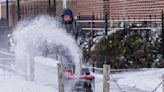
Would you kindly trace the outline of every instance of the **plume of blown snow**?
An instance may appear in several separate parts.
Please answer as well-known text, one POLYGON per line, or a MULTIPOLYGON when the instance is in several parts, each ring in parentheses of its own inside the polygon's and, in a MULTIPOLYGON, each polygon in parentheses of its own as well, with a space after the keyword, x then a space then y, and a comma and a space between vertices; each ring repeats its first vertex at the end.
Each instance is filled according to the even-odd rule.
POLYGON ((33 57, 38 56, 43 56, 44 52, 45 54, 47 50, 48 52, 49 50, 49 54, 52 53, 56 54, 57 52, 61 54, 60 52, 64 51, 63 55, 64 54, 68 56, 71 56, 72 61, 75 63, 76 67, 76 73, 79 74, 80 72, 80 68, 81 52, 78 45, 77 44, 73 37, 69 34, 66 31, 60 23, 55 19, 51 17, 45 16, 41 16, 37 17, 32 20, 26 20, 19 22, 15 29, 14 30, 12 37, 13 41, 14 39, 14 44, 13 46, 15 54, 17 59, 24 59, 26 55, 29 55, 33 57))

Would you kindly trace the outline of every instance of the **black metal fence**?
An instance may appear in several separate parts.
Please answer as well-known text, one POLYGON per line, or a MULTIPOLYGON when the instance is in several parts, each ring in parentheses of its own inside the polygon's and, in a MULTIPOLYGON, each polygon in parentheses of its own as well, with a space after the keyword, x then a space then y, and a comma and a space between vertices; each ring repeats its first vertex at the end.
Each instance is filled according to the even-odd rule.
POLYGON ((101 18, 95 18, 95 15, 86 15, 84 16, 79 14, 77 17, 78 21, 82 24, 82 29, 83 27, 85 31, 85 29, 88 30, 85 28, 91 28, 91 26, 94 28, 105 28, 106 23, 109 29, 110 28, 123 28, 125 26, 131 26, 142 27, 140 26, 147 27, 155 27, 153 28, 161 27, 162 23, 161 25, 162 17, 162 12, 160 17, 159 15, 158 17, 155 15, 149 15, 149 17, 145 18, 140 17, 136 17, 132 18, 133 17, 119 18, 113 18, 109 19, 107 16, 107 15, 101 18))
POLYGON ((27 1, 23 1, 17 0, 17 14, 18 20, 30 17, 34 17, 38 15, 48 14, 50 15, 54 15, 55 17, 56 12, 56 8, 55 10, 56 4, 56 0, 53 0, 53 3, 51 0, 43 1, 30 1, 32 2, 27 1))

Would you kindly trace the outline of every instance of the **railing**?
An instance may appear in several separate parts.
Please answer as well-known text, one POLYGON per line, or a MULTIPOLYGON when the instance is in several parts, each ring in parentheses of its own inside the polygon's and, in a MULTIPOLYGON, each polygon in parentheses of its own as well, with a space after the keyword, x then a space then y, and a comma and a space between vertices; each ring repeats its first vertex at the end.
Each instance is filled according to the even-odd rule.
MULTIPOLYGON (((107 34, 108 31, 115 30, 124 30, 126 28, 130 27, 130 30, 148 30, 153 29, 162 30, 162 23, 161 25, 162 21, 162 12, 160 17, 155 17, 157 16, 153 17, 143 18, 140 17, 136 18, 129 18, 131 17, 123 18, 116 18, 118 19, 111 18, 109 19, 107 15, 102 18, 98 19, 98 17, 96 20, 95 15, 90 15, 84 16, 79 14, 77 17, 77 22, 79 22, 82 26, 82 30, 85 31, 91 31, 89 32, 94 35, 90 35, 90 37, 96 37, 95 32, 100 31, 104 31, 105 34, 103 35, 107 34)), ((151 14, 150 16, 152 16, 151 14)))

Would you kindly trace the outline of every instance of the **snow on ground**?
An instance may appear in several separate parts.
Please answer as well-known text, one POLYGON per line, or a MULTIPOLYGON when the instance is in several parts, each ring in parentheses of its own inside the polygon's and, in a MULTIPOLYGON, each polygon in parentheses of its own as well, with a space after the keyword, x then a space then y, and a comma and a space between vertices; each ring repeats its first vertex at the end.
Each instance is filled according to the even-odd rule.
POLYGON ((43 85, 36 82, 30 82, 25 80, 24 78, 13 73, 10 73, 6 71, 5 72, 5 78, 4 75, 3 76, 4 72, 1 68, 0 70, 0 75, 1 73, 0 80, 0 92, 55 92, 55 88, 51 86, 43 85))
MULTIPOLYGON (((126 92, 150 92, 154 90, 154 88, 156 88, 162 80, 161 77, 163 73, 164 75, 164 69, 159 69, 157 70, 150 70, 144 71, 130 72, 122 73, 112 74, 111 80, 110 83, 110 88, 111 92, 123 92, 121 91, 124 90, 126 92), (122 90, 119 89, 115 82, 113 81, 116 80, 122 89, 122 90), (114 80, 112 79, 114 78, 114 80)), ((96 82, 95 86, 96 84, 96 92, 102 92, 103 78, 104 77, 100 74, 92 74, 95 75, 96 79, 95 82, 96 82)), ((156 92, 162 92, 162 88, 160 85, 160 89, 159 87, 156 92)))
MULTIPOLYGON (((159 85, 162 80, 162 74, 164 74, 164 69, 160 69, 156 70, 151 70, 139 72, 130 72, 118 74, 113 75, 117 78, 121 78, 118 80, 119 84, 124 85, 126 85, 130 87, 134 87, 145 91, 149 91, 149 92, 151 91, 159 85)), ((162 91, 161 88, 162 90, 161 86, 160 87, 156 92, 162 92, 162 91)))
MULTIPOLYGON (((130 72, 122 73, 112 74, 113 78, 117 81, 121 88, 126 92, 150 92, 162 81, 161 76, 163 73, 164 69, 159 69, 157 70, 150 70, 144 71, 130 72)), ((26 81, 24 78, 9 72, 5 71, 6 76, 5 77, 3 76, 4 72, 3 69, 0 69, 0 92, 37 92, 58 92, 58 91, 54 86, 46 84, 43 84, 35 81, 33 82, 26 81)), ((96 77, 95 84, 96 92, 102 92, 103 79, 103 75, 101 74, 92 74, 96 77)), ((110 88, 111 92, 122 92, 117 86, 112 78, 111 79, 110 84, 110 88)), ((162 92, 161 89, 162 89, 161 86, 160 87, 156 92, 162 92)), ((47 75, 44 76, 47 77, 47 75)))
MULTIPOLYGON (((59 92, 58 89, 58 73, 57 64, 60 62, 53 59, 47 58, 46 58, 38 56, 34 58, 35 64, 34 64, 35 69, 34 76, 34 81, 27 81, 27 75, 20 75, 17 73, 13 71, 11 71, 6 68, 6 69, 2 66, 0 66, 0 92, 59 92)), ((65 81, 65 88, 66 92, 68 92, 72 86, 74 82, 75 81, 65 81)))
MULTIPOLYGON (((35 60, 35 73, 34 71, 35 77, 35 81, 29 81, 25 80, 27 79, 26 75, 20 75, 14 71, 9 70, 6 68, 2 66, 0 66, 0 92, 58 92, 58 83, 57 76, 58 78, 57 71, 57 63, 59 62, 52 59, 40 57, 36 57, 35 60)), ((3 62, 1 61, 0 61, 1 64, 3 62)))
MULTIPOLYGON (((6 70, 0 66, 0 92, 58 92, 58 88, 52 85, 53 83, 57 84, 57 80, 55 80, 57 76, 55 73, 56 72, 55 70, 56 66, 52 59, 40 57, 36 57, 35 60, 35 61, 40 64, 36 64, 35 69, 36 67, 36 76, 34 76, 38 79, 32 82, 28 81, 26 81, 25 77, 19 75, 14 72, 10 72, 6 70), (53 64, 53 65, 50 64, 54 63, 53 64)), ((158 85, 162 80, 161 76, 164 74, 164 67, 163 69, 149 70, 142 71, 138 71, 119 73, 112 74, 112 76, 110 82, 110 88, 111 92, 122 92, 115 83, 114 81, 115 80, 116 80, 122 89, 126 92, 152 92, 152 90, 158 86, 158 85)), ((92 73, 95 77, 95 83, 96 92, 102 92, 103 79, 103 75, 101 74, 92 73)), ((162 86, 160 86, 160 88, 155 92, 162 92, 162 86)), ((66 83, 69 84, 70 86, 70 83, 66 83)))

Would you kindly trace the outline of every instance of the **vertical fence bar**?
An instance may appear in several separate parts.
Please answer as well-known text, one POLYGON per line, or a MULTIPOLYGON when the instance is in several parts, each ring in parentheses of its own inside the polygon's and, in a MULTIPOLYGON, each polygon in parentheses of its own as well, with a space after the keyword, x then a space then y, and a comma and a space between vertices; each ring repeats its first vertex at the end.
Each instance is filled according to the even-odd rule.
POLYGON ((107 13, 105 15, 105 36, 107 36, 108 30, 108 24, 107 13))
POLYGON ((39 5, 36 6, 37 10, 37 14, 40 14, 39 10, 40 11, 39 9, 42 7, 39 7, 39 5))
POLYGON ((29 4, 27 10, 28 10, 27 15, 28 18, 30 14, 31 16, 31 10, 29 4))
POLYGON ((20 11, 20 0, 17 0, 17 14, 18 22, 21 18, 20 11))
POLYGON ((6 0, 6 14, 7 24, 8 29, 9 27, 9 2, 10 1, 6 0))
POLYGON ((24 18, 24 6, 21 6, 21 11, 22 9, 21 14, 23 20, 24 18))
POLYGON ((123 24, 124 31, 124 35, 126 35, 126 22, 124 17, 123 20, 124 21, 123 24))
POLYGON ((128 21, 130 25, 130 17, 128 15, 128 21))
POLYGON ((157 17, 155 13, 155 29, 157 26, 157 17))
POLYGON ((114 28, 115 23, 114 22, 114 18, 111 20, 113 20, 113 24, 112 28, 114 28))
POLYGON ((162 10, 162 59, 164 59, 164 12, 162 10))
POLYGON ((30 8, 31 12, 31 16, 33 17, 34 15, 33 11, 33 7, 32 4, 30 8))
POLYGON ((152 17, 153 16, 149 15, 149 19, 150 27, 152 27, 152 17))
POLYGON ((94 25, 94 21, 93 23, 94 18, 94 14, 92 14, 91 19, 91 36, 93 40, 94 36, 94 29, 93 31, 94 25))
POLYGON ((118 16, 118 29, 119 27, 119 20, 120 18, 118 16))
POLYGON ((56 16, 56 0, 54 0, 54 5, 53 10, 54 8, 53 12, 54 10, 54 16, 56 16))
POLYGON ((31 6, 33 6, 32 11, 33 9, 33 17, 35 17, 36 13, 35 5, 35 4, 31 6))
POLYGON ((51 13, 51 0, 48 0, 48 11, 50 15, 51 13))
MULTIPOLYGON (((90 50, 91 48, 93 43, 94 33, 94 29, 93 31, 94 25, 94 21, 93 23, 94 17, 94 13, 92 13, 91 20, 91 43, 90 47, 91 45, 90 50)), ((95 72, 94 68, 93 69, 92 71, 95 72)), ((93 67, 94 67, 94 63, 93 62, 93 67)), ((91 55, 91 52, 90 53, 91 55)))
MULTIPOLYGON (((108 29, 108 23, 107 12, 105 15, 105 42, 107 42, 108 29)), ((104 63, 105 64, 107 64, 107 46, 105 46, 104 53, 105 58, 104 63)))
POLYGON ((80 13, 78 13, 77 20, 80 20, 80 13))
POLYGON ((129 27, 127 31, 128 36, 128 40, 130 40, 130 31, 131 23, 131 19, 128 15, 129 27))

